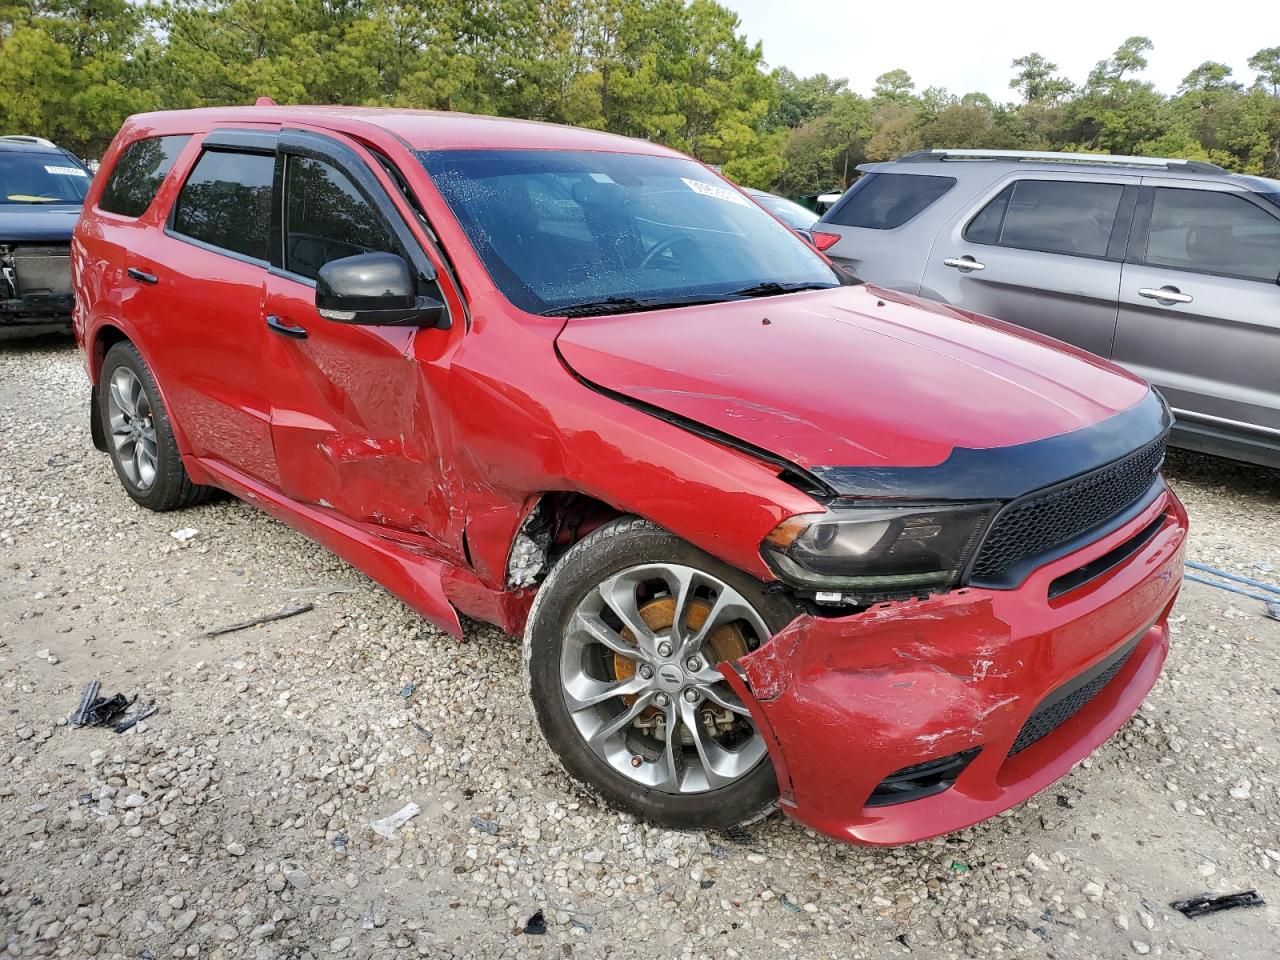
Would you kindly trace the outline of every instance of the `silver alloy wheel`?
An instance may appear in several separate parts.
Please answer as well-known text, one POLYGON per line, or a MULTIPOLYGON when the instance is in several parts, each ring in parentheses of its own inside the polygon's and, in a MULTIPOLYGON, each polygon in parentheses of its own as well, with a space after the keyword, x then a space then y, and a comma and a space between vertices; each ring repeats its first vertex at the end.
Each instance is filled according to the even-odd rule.
POLYGON ((761 643, 771 634, 760 616, 743 596, 718 578, 692 567, 675 564, 647 564, 624 570, 601 583, 576 607, 561 649, 560 675, 563 697, 576 728, 590 749, 620 774, 651 789, 674 794, 699 793, 729 785, 747 775, 766 756, 766 748, 748 713, 715 666, 716 658, 708 641, 726 627, 739 631, 745 625, 761 643), (638 592, 664 588, 664 603, 675 612, 671 626, 652 629, 642 613, 638 592), (690 615, 696 605, 705 616, 695 628, 690 615), (629 672, 608 669, 609 662, 630 664, 629 672), (716 725, 731 727, 717 735, 716 725))
POLYGON ((148 396, 140 379, 134 371, 125 365, 115 369, 109 382, 107 396, 108 428, 118 461, 130 483, 139 490, 146 490, 154 483, 157 463, 157 443, 153 412, 148 396))

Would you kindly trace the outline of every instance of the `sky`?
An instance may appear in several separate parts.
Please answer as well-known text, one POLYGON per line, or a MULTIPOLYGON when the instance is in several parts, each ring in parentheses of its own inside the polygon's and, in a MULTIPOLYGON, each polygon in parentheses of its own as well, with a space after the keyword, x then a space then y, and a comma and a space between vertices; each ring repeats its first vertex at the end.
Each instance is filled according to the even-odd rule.
POLYGON ((1254 80, 1246 60, 1259 49, 1280 45, 1280 7, 1275 0, 1237 0, 1229 5, 1193 5, 1187 1, 1071 0, 1054 4, 1003 0, 913 0, 873 3, 844 0, 720 0, 740 15, 742 31, 753 41, 762 41, 765 59, 771 67, 786 66, 802 76, 820 72, 848 79, 854 92, 869 94, 876 76, 894 68, 907 69, 919 90, 939 85, 958 95, 979 90, 1002 102, 1017 98, 1009 86, 1011 60, 1034 50, 1060 66, 1058 73, 1080 85, 1097 61, 1107 58, 1128 36, 1143 35, 1154 41, 1145 78, 1166 94, 1174 92, 1185 75, 1206 59, 1231 65, 1235 79, 1247 85, 1254 80))

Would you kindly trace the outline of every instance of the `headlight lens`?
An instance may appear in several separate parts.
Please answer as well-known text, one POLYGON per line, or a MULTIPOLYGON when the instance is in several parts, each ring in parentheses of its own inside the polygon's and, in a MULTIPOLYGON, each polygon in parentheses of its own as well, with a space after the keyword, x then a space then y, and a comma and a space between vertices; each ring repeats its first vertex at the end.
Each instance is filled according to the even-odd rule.
POLYGON ((948 590, 957 584, 971 553, 994 514, 997 504, 983 504, 836 507, 823 514, 797 516, 785 521, 765 540, 764 554, 777 574, 792 585, 817 591, 839 591, 854 599, 868 600, 948 590))

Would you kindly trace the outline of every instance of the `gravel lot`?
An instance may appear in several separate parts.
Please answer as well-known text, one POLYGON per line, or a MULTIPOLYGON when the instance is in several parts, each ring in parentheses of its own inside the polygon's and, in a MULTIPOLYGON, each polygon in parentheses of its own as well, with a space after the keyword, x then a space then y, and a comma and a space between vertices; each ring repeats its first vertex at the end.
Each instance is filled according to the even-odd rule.
MULTIPOLYGON (((0 345, 0 688, 10 717, 0 741, 0 949, 15 957, 538 957, 823 958, 1018 955, 1033 957, 1275 957, 1280 926, 1280 628, 1255 601, 1189 583, 1177 608, 1172 661, 1139 716, 1067 779, 993 822, 935 841, 889 851, 838 846, 777 816, 735 838, 654 830, 576 795, 546 754, 522 695, 518 645, 489 628, 470 623, 464 642, 437 633, 353 569, 262 513, 229 498, 178 514, 154 515, 132 505, 88 439, 86 383, 73 345, 59 339, 0 345), (126 734, 66 726, 86 681, 158 702, 159 713, 126 734), (1167 907, 1176 897, 1257 888, 1270 905, 1190 921, 1167 907), (242 632, 204 639, 200 632, 306 601, 314 611, 242 632), (414 801, 422 812, 387 841, 369 823, 414 801), (534 911, 545 911, 545 935, 522 932, 534 911), (199 532, 182 543, 171 534, 187 526, 199 532)), ((1280 473, 1176 454, 1168 473, 1193 515, 1192 557, 1273 583, 1280 579, 1280 473)))

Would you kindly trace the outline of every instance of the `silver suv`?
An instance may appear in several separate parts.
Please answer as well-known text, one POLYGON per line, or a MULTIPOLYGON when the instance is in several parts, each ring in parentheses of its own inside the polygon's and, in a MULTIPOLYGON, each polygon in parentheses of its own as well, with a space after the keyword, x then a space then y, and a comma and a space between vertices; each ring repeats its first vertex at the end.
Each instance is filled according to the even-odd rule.
POLYGON ((1272 466, 1280 464, 1280 181, 1234 174, 1210 163, 1154 158, 1011 151, 929 150, 858 168, 866 172, 813 227, 818 246, 867 281, 1015 323, 1079 346, 1129 367, 1159 388, 1176 415, 1176 445, 1272 466))

